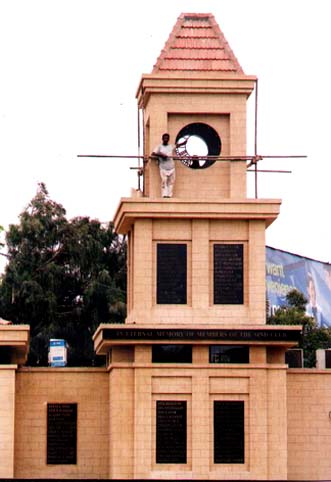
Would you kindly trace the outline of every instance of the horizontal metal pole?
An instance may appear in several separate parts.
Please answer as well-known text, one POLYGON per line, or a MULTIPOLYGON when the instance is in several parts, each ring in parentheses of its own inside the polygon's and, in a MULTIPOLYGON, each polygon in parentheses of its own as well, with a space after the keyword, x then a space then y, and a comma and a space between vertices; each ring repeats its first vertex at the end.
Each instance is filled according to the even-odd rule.
POLYGON ((262 170, 258 169, 256 170, 250 169, 252 170, 248 169, 247 168, 247 172, 256 173, 262 173, 260 172, 267 173, 269 172, 274 173, 292 173, 292 171, 286 170, 262 170))
MULTIPOLYGON (((238 161, 251 161, 256 162, 265 159, 274 159, 281 158, 279 159, 294 158, 307 158, 307 155, 265 155, 258 155, 256 156, 191 156, 185 157, 171 156, 175 160, 201 160, 208 159, 206 160, 225 161, 229 160, 238 161)), ((158 158, 154 156, 128 155, 111 155, 81 154, 76 157, 85 158, 108 158, 119 159, 123 158, 132 159, 145 159, 145 160, 158 158)))

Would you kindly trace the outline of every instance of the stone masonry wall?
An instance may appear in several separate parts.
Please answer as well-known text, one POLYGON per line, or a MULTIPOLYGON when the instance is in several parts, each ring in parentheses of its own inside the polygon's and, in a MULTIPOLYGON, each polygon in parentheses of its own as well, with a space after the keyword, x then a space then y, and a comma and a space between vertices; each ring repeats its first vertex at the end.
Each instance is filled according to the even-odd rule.
POLYGON ((83 368, 42 368, 21 368, 16 375, 15 451, 14 478, 47 478, 89 479, 108 478, 109 444, 109 375, 105 369, 83 368), (77 465, 46 465, 47 416, 47 403, 77 403, 77 465))

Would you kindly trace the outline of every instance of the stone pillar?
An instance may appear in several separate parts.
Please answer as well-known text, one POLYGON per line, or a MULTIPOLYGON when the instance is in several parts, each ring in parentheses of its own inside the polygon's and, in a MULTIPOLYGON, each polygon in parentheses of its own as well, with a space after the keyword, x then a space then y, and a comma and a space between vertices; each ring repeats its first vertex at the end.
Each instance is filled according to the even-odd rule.
POLYGON ((14 444, 15 422, 15 376, 18 365, 25 363, 28 354, 29 338, 29 325, 12 325, 10 321, 5 324, 0 326, 0 479, 5 478, 14 478, 14 444))
POLYGON ((5 478, 14 478, 14 432, 15 410, 15 372, 18 365, 0 365, 0 479, 5 478))

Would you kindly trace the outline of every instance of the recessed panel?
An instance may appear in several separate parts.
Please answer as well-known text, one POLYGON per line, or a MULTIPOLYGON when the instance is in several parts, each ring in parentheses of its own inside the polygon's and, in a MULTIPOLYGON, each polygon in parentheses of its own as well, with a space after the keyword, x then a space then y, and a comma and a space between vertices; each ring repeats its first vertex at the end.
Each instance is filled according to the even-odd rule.
POLYGON ((156 344, 152 346, 152 363, 192 363, 192 345, 188 345, 172 344, 162 345, 156 344))
POLYGON ((247 345, 239 346, 241 345, 211 345, 209 348, 209 362, 212 363, 246 364, 249 363, 249 346, 247 345))

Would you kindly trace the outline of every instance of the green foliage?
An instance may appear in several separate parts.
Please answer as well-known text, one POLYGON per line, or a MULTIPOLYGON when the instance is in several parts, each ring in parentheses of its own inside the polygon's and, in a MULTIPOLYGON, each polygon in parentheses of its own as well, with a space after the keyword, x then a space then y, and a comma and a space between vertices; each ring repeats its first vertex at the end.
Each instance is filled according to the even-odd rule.
POLYGON ((269 324, 286 325, 304 325, 312 323, 314 320, 313 318, 306 316, 305 311, 307 300, 303 294, 296 290, 290 290, 286 297, 286 304, 277 309, 274 314, 269 317, 267 321, 269 324))
POLYGON ((9 261, 4 273, 0 287, 0 316, 16 323, 30 324, 31 342, 28 364, 46 366, 49 338, 63 338, 69 343, 69 355, 68 364, 73 366, 92 365, 98 363, 94 354, 92 336, 99 324, 109 322, 123 322, 126 314, 125 298, 126 286, 126 246, 124 241, 114 233, 112 223, 104 226, 97 220, 91 220, 87 217, 76 217, 68 222, 64 207, 50 199, 45 185, 41 183, 34 198, 20 216, 20 223, 9 227, 6 238, 9 261))
POLYGON ((298 290, 292 289, 294 290, 289 291, 286 298, 288 306, 294 308, 295 308, 303 313, 305 313, 306 305, 308 301, 304 295, 300 292, 298 290))
POLYGON ((316 350, 319 348, 327 348, 331 347, 331 329, 317 326, 315 319, 305 314, 306 305, 308 301, 302 293, 294 289, 289 292, 286 297, 286 305, 282 306, 276 310, 274 314, 268 317, 267 322, 269 324, 282 325, 302 325, 302 336, 299 347, 303 349, 304 355, 304 367, 315 367, 316 359, 316 350))

